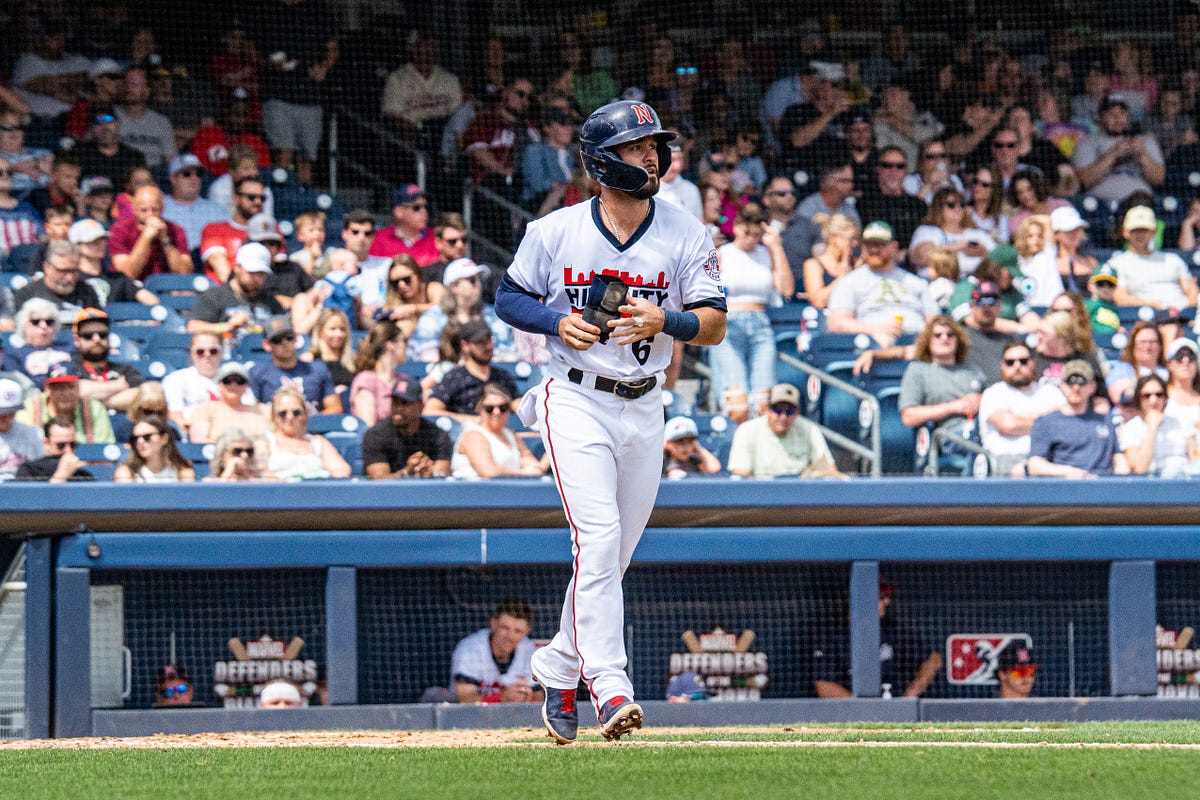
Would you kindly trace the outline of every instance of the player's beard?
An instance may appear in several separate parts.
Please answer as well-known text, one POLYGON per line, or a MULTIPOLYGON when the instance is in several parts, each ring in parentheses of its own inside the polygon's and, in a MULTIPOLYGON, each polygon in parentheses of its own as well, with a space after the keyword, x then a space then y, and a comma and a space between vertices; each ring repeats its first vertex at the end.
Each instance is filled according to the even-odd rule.
POLYGON ((631 197, 640 200, 648 199, 654 196, 659 189, 660 185, 659 177, 655 174, 650 174, 645 184, 636 191, 629 193, 631 197))

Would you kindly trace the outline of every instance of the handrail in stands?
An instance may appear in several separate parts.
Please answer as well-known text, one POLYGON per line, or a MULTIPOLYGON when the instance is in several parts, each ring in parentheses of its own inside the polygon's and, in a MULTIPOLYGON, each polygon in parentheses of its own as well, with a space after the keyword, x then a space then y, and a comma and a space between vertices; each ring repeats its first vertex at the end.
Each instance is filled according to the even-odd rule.
POLYGON ((371 132, 383 144, 397 148, 409 154, 414 158, 416 172, 415 181, 422 189, 426 190, 428 166, 426 153, 382 127, 376 122, 361 116, 346 106, 338 105, 333 108, 329 125, 328 145, 329 159, 329 194, 336 195, 338 190, 337 183, 338 165, 342 164, 358 175, 370 181, 378 188, 389 190, 393 188, 388 182, 379 178, 375 171, 341 153, 339 147, 338 131, 339 121, 343 119, 371 132))
POLYGON ((496 256, 496 262, 505 265, 511 262, 514 253, 481 235, 473 225, 473 218, 476 194, 481 199, 500 206, 512 214, 519 216, 527 223, 536 217, 527 210, 483 186, 468 182, 464 185, 463 202, 463 213, 467 226, 472 231, 472 245, 481 245, 496 256))
POLYGON ((989 450, 978 443, 948 431, 934 430, 931 440, 929 457, 933 476, 940 477, 939 469, 940 465, 941 446, 943 442, 951 443, 968 452, 983 456, 987 459, 988 467, 988 476, 996 476, 997 469, 994 457, 989 450))
POLYGON ((870 447, 865 446, 819 423, 818 427, 829 442, 869 462, 871 477, 877 478, 882 476, 881 404, 875 396, 820 369, 784 353, 777 353, 777 358, 790 366, 794 367, 815 378, 823 384, 858 398, 861 404, 865 402, 872 413, 869 430, 870 447))

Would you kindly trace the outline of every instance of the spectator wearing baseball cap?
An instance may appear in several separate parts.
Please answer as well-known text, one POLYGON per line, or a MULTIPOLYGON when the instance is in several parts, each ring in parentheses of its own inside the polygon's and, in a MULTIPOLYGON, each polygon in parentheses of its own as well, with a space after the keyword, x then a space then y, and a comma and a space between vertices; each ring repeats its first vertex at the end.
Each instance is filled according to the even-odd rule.
POLYGON ((45 453, 41 432, 34 426, 15 421, 16 413, 21 410, 24 404, 24 392, 17 382, 8 378, 0 378, 0 481, 12 480, 21 465, 43 457, 45 453))
POLYGON ((789 384, 776 384, 768 394, 767 414, 756 417, 738 427, 734 435, 727 466, 732 475, 760 479, 771 479, 779 477, 846 477, 837 470, 825 439, 816 425, 800 415, 800 395, 797 388, 789 384))
POLYGON ((80 443, 105 443, 116 442, 108 411, 100 401, 93 399, 85 399, 80 396, 79 376, 69 363, 59 363, 52 367, 46 377, 44 391, 27 398, 23 407, 17 414, 17 421, 41 427, 53 417, 64 416, 72 420, 76 441, 80 443))
POLYGON ((984 375, 984 386, 991 385, 1002 379, 1000 366, 1002 354, 1013 331, 1006 332, 999 326, 1003 295, 998 283, 991 280, 980 280, 971 291, 967 315, 960 321, 967 338, 969 347, 964 364, 978 370, 984 375))
POLYGON ((189 250, 195 250, 200 247, 203 229, 206 225, 223 221, 229 216, 225 208, 201 195, 201 187, 205 171, 198 157, 190 153, 183 153, 172 158, 169 165, 170 194, 163 199, 163 218, 179 225, 184 229, 189 250))
POLYGON ((73 371, 80 376, 80 393, 82 398, 99 400, 106 408, 117 411, 127 411, 137 394, 137 388, 146 382, 145 377, 131 365, 111 362, 109 358, 110 344, 110 324, 108 315, 100 309, 86 308, 77 315, 73 326, 75 354, 72 364, 73 371))
POLYGON ((303 361, 298 356, 297 335, 288 315, 278 315, 269 321, 263 333, 263 348, 271 357, 271 362, 258 362, 250 369, 250 385, 255 397, 261 402, 268 402, 280 388, 290 386, 300 387, 310 411, 314 413, 343 413, 344 410, 329 369, 323 361, 303 361))
POLYGON ((84 178, 102 176, 108 180, 110 187, 121 186, 132 168, 147 166, 143 153, 121 141, 120 121, 113 105, 91 103, 87 138, 75 148, 84 178))
POLYGON ((301 265, 288 259, 284 238, 275 219, 263 211, 251 217, 247 222, 246 241, 262 244, 270 251, 272 272, 263 291, 270 293, 285 310, 290 310, 296 296, 313 288, 315 279, 301 265))
POLYGON ((105 176, 83 177, 80 183, 80 194, 81 216, 95 220, 106 227, 113 223, 115 194, 111 180, 105 176))
POLYGON ((108 233, 100 223, 89 217, 74 222, 68 230, 68 241, 77 247, 79 255, 79 271, 81 280, 93 289, 102 307, 115 302, 139 302, 145 305, 154 305, 158 303, 158 297, 145 288, 141 282, 132 280, 122 273, 111 270, 108 255, 108 233))
POLYGON ((1128 105, 1117 96, 1109 95, 1100 103, 1097 115, 1098 129, 1080 141, 1072 152, 1072 161, 1084 191, 1105 203, 1119 202, 1138 190, 1153 193, 1155 187, 1161 186, 1165 177, 1164 158, 1159 144, 1152 134, 1133 132, 1130 126, 1131 119, 1128 105))
POLYGON ((687 672, 674 676, 669 682, 666 694, 667 702, 678 703, 708 701, 714 693, 706 687, 703 677, 694 672, 687 672))
POLYGON ((94 61, 88 71, 88 77, 92 84, 90 93, 76 100, 69 111, 65 128, 66 135, 77 141, 83 141, 87 135, 94 108, 108 108, 120 100, 120 94, 123 87, 124 71, 117 62, 109 58, 99 58, 94 61))
POLYGON ((999 683, 999 699, 1028 699, 1032 694, 1038 665, 1031 648, 1024 641, 1011 641, 998 655, 995 675, 999 683))
POLYGON ((377 232, 369 251, 369 255, 390 258, 402 254, 410 254, 422 268, 436 262, 439 256, 433 229, 428 226, 429 219, 428 200, 423 190, 417 184, 409 183, 393 191, 392 206, 393 225, 377 232))
POLYGON ((47 243, 40 269, 43 276, 28 283, 14 293, 14 304, 18 309, 31 299, 47 300, 56 306, 61 321, 65 324, 71 324, 76 313, 87 307, 99 307, 101 303, 94 290, 84 281, 80 279, 78 249, 68 241, 56 240, 47 243))
POLYGON ((1129 470, 1124 454, 1119 451, 1116 431, 1109 416, 1093 411, 1092 397, 1096 390, 1096 374, 1091 364, 1081 358, 1067 362, 1063 367, 1059 387, 1068 402, 1060 409, 1040 417, 1033 424, 1030 436, 1030 456, 1027 462, 1027 475, 1073 478, 1091 478, 1100 475, 1127 474, 1129 470))
POLYGON ((201 294, 191 312, 187 326, 188 333, 214 333, 220 336, 246 328, 263 326, 272 317, 285 312, 274 296, 263 290, 272 272, 272 254, 263 244, 251 242, 237 248, 232 275, 228 282, 212 287, 201 294))
POLYGON ((203 443, 216 442, 229 430, 238 430, 252 437, 266 435, 271 428, 262 408, 257 404, 249 390, 249 368, 239 361, 228 361, 220 364, 215 374, 216 398, 200 403, 192 412, 188 428, 190 441, 203 443))
POLYGON ((493 358, 498 361, 516 360, 513 329, 497 317, 492 306, 483 304, 483 283, 491 271, 487 266, 478 264, 469 258, 459 258, 449 263, 443 271, 442 280, 446 290, 439 306, 435 306, 422 313, 418 320, 409 344, 408 359, 431 362, 438 360, 438 349, 442 331, 451 318, 463 325, 470 320, 482 319, 490 330, 495 347, 493 358))
POLYGON ((897 337, 906 333, 916 333, 923 329, 926 319, 936 315, 941 311, 929 291, 927 282, 900 267, 896 262, 899 247, 890 225, 881 221, 873 221, 866 225, 861 236, 863 247, 862 265, 840 279, 831 293, 827 311, 827 325, 831 332, 868 334, 885 347, 894 344, 897 337))
POLYGON ((722 468, 719 459, 699 443, 699 433, 695 421, 686 416, 676 416, 667 421, 664 431, 664 453, 662 475, 671 479, 679 479, 690 475, 719 473, 722 468))
POLYGON ((1065 290, 1074 292, 1082 296, 1086 296, 1088 279, 1097 262, 1095 258, 1080 251, 1089 225, 1072 205, 1068 205, 1054 209, 1050 214, 1050 225, 1057 251, 1056 260, 1065 290))
POLYGON ((444 477, 449 475, 452 445, 448 434, 431 421, 422 417, 423 393, 420 384, 415 377, 399 373, 391 392, 391 408, 389 417, 381 419, 364 434, 362 446, 364 470, 368 478, 379 480, 405 478, 444 477))
MULTIPOLYGON (((1194 309, 1197 303, 1197 284, 1184 261, 1176 254, 1155 250, 1153 246, 1157 220, 1153 210, 1145 206, 1134 206, 1127 211, 1122 224, 1122 230, 1128 249, 1113 255, 1108 263, 1116 270, 1117 280, 1114 300, 1118 306, 1149 306, 1159 310, 1159 321, 1173 324, 1184 320, 1184 309, 1194 309)), ((1178 329, 1172 327, 1164 332, 1168 339, 1173 339, 1178 329)))
POLYGON ((57 415, 47 420, 41 427, 44 434, 43 445, 45 456, 22 464, 17 470, 16 481, 43 481, 51 483, 62 483, 70 481, 92 481, 95 477, 81 466, 83 462, 75 455, 75 445, 79 442, 76 423, 67 415, 57 415))
POLYGON ((471 319, 461 325, 460 331, 463 355, 462 363, 449 371, 431 391, 423 409, 426 416, 449 416, 464 423, 474 423, 478 421, 478 402, 486 385, 493 383, 514 398, 521 396, 514 379, 508 371, 493 364, 494 341, 490 328, 482 319, 471 319))
POLYGON ((1118 284, 1118 276, 1115 268, 1110 262, 1096 266, 1091 272, 1088 285, 1090 297, 1085 299, 1085 306, 1088 312, 1093 332, 1109 334, 1117 332, 1121 326, 1118 307, 1115 301, 1115 291, 1118 284))

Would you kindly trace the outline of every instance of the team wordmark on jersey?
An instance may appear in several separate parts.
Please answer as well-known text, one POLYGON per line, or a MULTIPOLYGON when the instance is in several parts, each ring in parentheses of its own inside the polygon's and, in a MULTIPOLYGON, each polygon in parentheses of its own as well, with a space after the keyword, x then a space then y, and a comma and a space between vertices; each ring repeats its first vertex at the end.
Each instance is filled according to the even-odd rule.
MULTIPOLYGON (((624 270, 610 269, 602 269, 600 274, 619 278, 629 286, 629 296, 644 298, 661 307, 667 297, 670 283, 664 272, 660 272, 655 280, 647 281, 641 274, 632 274, 624 270)), ((563 283, 565 292, 574 312, 581 313, 586 306, 588 292, 596 272, 592 270, 586 272, 576 271, 570 266, 563 267, 563 283)))

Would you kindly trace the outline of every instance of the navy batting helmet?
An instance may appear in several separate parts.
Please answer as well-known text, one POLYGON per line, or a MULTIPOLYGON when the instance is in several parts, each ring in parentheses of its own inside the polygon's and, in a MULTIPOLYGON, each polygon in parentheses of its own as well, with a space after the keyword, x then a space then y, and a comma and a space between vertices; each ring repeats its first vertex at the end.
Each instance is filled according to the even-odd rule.
POLYGON ((650 179, 647 170, 626 163, 616 156, 609 148, 652 135, 656 140, 659 163, 659 176, 665 172, 670 162, 671 154, 667 142, 677 137, 675 133, 663 129, 657 113, 645 102, 621 100, 603 106, 592 113, 583 124, 580 133, 580 152, 583 163, 589 175, 601 185, 627 193, 635 193, 642 189, 650 179))

